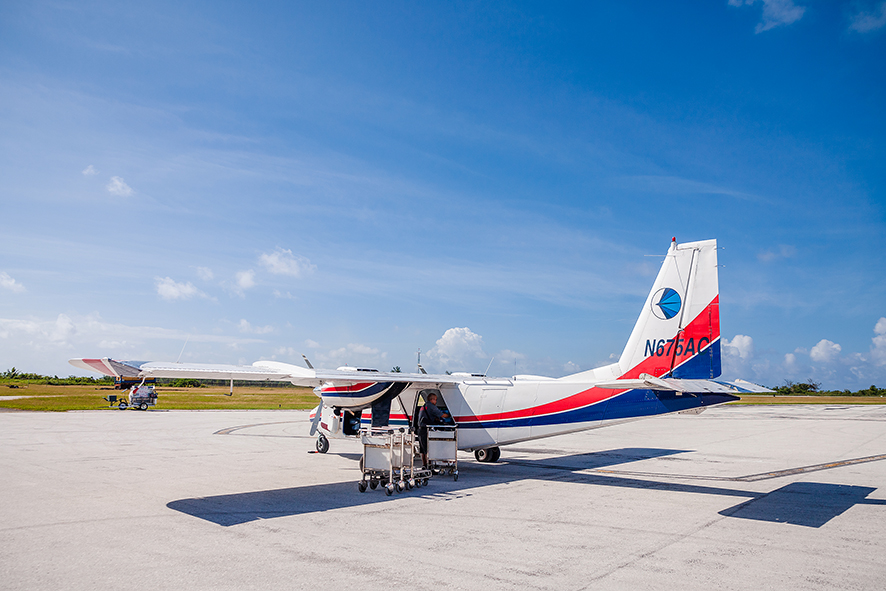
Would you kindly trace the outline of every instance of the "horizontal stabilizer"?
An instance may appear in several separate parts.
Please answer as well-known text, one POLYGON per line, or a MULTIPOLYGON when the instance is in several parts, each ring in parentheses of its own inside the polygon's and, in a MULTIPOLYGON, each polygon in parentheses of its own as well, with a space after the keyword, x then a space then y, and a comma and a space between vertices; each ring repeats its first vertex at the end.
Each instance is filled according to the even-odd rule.
POLYGON ((648 390, 671 391, 694 394, 695 393, 767 393, 773 391, 766 388, 741 379, 732 382, 698 379, 658 378, 649 374, 644 373, 635 379, 621 379, 597 383, 596 387, 607 389, 628 390, 636 389, 641 390, 648 390))

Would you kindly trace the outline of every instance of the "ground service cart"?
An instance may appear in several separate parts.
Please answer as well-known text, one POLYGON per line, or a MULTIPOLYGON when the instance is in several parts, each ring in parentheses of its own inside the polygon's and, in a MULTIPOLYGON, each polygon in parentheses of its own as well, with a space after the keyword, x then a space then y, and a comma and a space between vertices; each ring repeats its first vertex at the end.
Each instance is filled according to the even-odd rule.
POLYGON ((363 457, 361 461, 362 477, 358 485, 359 492, 364 492, 369 488, 374 490, 380 485, 384 487, 385 492, 389 497, 395 491, 400 492, 420 486, 427 486, 432 471, 425 469, 416 469, 414 464, 415 450, 415 436, 411 430, 401 427, 371 427, 361 431, 361 438, 364 448, 363 457))
POLYGON ((129 392, 128 397, 112 395, 103 398, 112 406, 116 405, 119 409, 124 410, 130 407, 141 410, 146 411, 149 406, 156 406, 157 396, 153 385, 140 385, 138 386, 133 386, 129 392))
POLYGON ((458 449, 457 430, 456 425, 428 425, 428 467, 436 473, 442 474, 447 472, 452 475, 454 480, 458 481, 458 472, 457 453, 458 449))

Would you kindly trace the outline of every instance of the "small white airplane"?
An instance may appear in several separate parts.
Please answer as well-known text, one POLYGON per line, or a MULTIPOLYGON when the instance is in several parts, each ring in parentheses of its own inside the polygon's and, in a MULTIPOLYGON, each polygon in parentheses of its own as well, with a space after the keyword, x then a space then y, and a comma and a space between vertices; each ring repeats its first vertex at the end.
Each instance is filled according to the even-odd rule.
POLYGON ((497 462, 501 446, 666 414, 698 414, 708 407, 739 399, 735 394, 772 391, 747 381, 714 381, 721 373, 717 240, 677 244, 674 238, 618 363, 559 378, 526 375, 498 378, 461 373, 438 375, 423 373, 392 373, 363 368, 314 369, 306 359, 307 368, 275 361, 259 361, 250 366, 183 363, 117 361, 109 358, 69 360, 73 366, 118 377, 223 379, 232 380, 287 381, 300 386, 313 386, 321 402, 312 414, 311 436, 318 432, 317 451, 327 452, 330 438, 357 437, 363 422, 378 426, 414 424, 420 407, 431 393, 438 394, 438 406, 447 411, 458 428, 458 449, 473 452, 479 462, 497 462))

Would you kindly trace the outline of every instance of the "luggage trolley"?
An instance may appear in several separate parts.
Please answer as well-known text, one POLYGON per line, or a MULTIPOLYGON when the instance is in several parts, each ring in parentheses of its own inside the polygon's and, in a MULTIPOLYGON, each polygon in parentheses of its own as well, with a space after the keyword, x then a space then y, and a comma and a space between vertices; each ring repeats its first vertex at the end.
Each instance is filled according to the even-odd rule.
POLYGON ((419 486, 426 486, 432 473, 428 470, 414 468, 414 452, 415 438, 412 432, 403 428, 381 427, 374 427, 360 431, 364 449, 363 457, 361 463, 362 477, 358 485, 359 492, 365 492, 367 488, 375 489, 381 484, 384 488, 385 492, 389 497, 394 491, 401 492, 419 486))
POLYGON ((453 476, 453 480, 458 481, 458 470, 457 453, 458 449, 457 432, 457 427, 453 425, 428 425, 428 458, 429 468, 442 474, 446 472, 453 476))

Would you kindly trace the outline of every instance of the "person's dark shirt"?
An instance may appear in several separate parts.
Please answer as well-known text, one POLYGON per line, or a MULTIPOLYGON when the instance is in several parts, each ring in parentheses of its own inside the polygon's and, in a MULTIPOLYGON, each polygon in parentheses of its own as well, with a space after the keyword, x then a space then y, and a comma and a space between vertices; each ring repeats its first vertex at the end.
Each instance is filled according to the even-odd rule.
POLYGON ((430 424, 442 424, 444 421, 444 415, 436 405, 428 401, 423 408, 419 418, 419 425, 424 426, 430 424))

